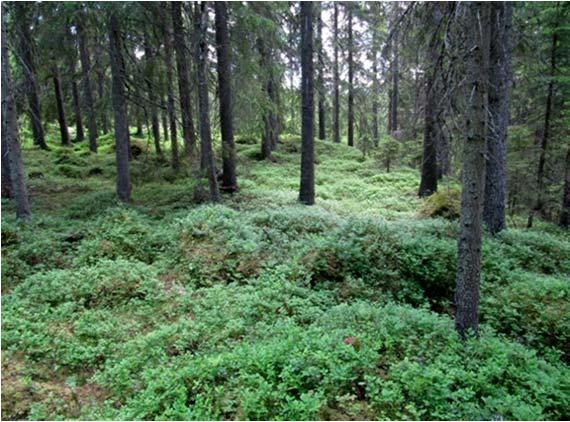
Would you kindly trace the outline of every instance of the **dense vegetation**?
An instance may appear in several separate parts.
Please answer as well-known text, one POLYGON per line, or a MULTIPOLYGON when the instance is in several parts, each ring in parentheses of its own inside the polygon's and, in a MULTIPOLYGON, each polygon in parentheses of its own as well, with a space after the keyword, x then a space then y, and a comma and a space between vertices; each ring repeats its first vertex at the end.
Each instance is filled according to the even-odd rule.
POLYGON ((570 3, 440 2, 2 2, 2 419, 168 420, 464 420, 564 420, 570 418, 570 152, 569 135, 570 3))
MULTIPOLYGON (((114 194, 114 157, 110 138, 99 138, 99 154, 89 154, 85 143, 44 152, 24 146, 35 219, 27 226, 13 220, 12 203, 3 201, 2 413, 4 418, 57 419, 332 419, 563 419, 569 417, 568 368, 570 245, 567 234, 552 224, 541 223, 531 230, 521 229, 523 218, 513 220, 510 228, 494 238, 484 238, 482 282, 482 338, 462 343, 454 333, 452 315, 457 224, 456 182, 448 181, 437 199, 417 200, 418 172, 406 168, 385 174, 376 155, 365 158, 348 146, 317 141, 317 206, 307 208, 296 203, 300 142, 297 136, 284 135, 273 162, 259 161, 258 149, 247 136, 236 138, 241 191, 216 205, 193 203, 192 179, 146 151, 132 161, 133 203, 127 207, 116 202, 114 194), (442 212, 452 220, 428 217, 442 212)), ((148 140, 132 138, 144 151, 148 140)))

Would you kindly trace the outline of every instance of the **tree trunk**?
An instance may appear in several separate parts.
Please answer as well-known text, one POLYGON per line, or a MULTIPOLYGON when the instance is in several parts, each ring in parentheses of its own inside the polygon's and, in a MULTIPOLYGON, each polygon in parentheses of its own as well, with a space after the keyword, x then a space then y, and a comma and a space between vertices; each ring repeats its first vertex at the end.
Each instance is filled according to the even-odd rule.
POLYGON ((315 203, 314 168, 314 143, 313 139, 314 133, 314 102, 313 81, 314 77, 313 54, 313 17, 312 2, 301 2, 301 55, 302 77, 301 83, 302 105, 302 139, 300 188, 299 201, 307 205, 312 205, 315 203))
MULTIPOLYGON (((109 131, 109 125, 107 111, 107 102, 105 92, 105 68, 101 61, 101 55, 102 45, 98 42, 95 46, 94 51, 95 65, 95 69, 97 80, 97 89, 98 101, 96 107, 97 112, 101 121, 102 130, 103 134, 107 134, 109 131)), ((103 40, 99 41, 103 43, 103 40)))
POLYGON ((82 142, 84 139, 84 131, 82 118, 81 103, 79 96, 79 91, 77 83, 74 79, 72 82, 72 93, 74 112, 76 131, 75 142, 82 142))
POLYGON ((438 52, 439 48, 438 36, 439 22, 441 15, 438 2, 430 3, 434 30, 428 47, 429 55, 429 68, 426 72, 426 101, 424 127, 423 155, 420 186, 418 195, 421 197, 426 197, 436 192, 438 183, 437 156, 437 148, 438 124, 437 119, 439 115, 438 104, 440 100, 440 94, 437 89, 438 68, 439 56, 438 52))
POLYGON ((373 143, 375 147, 379 147, 379 104, 378 100, 379 96, 379 87, 380 85, 378 79, 378 53, 376 47, 376 30, 374 30, 374 35, 375 45, 374 45, 372 69, 373 75, 373 83, 372 116, 372 129, 373 143))
POLYGON ((565 168, 565 179, 563 191, 562 205, 561 209, 559 225, 562 227, 568 228, 570 225, 570 148, 569 148, 566 155, 565 168))
POLYGON ((36 81, 36 70, 35 63, 33 59, 33 41, 30 29, 29 15, 29 7, 34 5, 32 3, 18 2, 14 2, 15 14, 15 21, 18 26, 18 51, 19 61, 22 65, 22 71, 24 82, 25 91, 28 97, 29 115, 33 134, 34 144, 44 150, 48 149, 45 139, 44 130, 41 121, 41 113, 37 82, 36 81))
MULTIPOLYGON (((7 156, 9 163, 7 167, 10 172, 9 179, 11 182, 11 187, 10 192, 15 200, 16 210, 16 217, 25 222, 29 222, 31 217, 23 163, 20 145, 19 134, 13 88, 10 70, 6 31, 6 15, 5 4, 2 4, 2 41, 1 45, 2 71, 2 141, 2 173, 4 172, 4 154, 9 154, 7 156)), ((4 184, 6 175, 2 174, 2 190, 3 196, 5 192, 4 184)))
POLYGON ((348 146, 354 146, 354 64, 353 53, 354 49, 353 30, 353 24, 352 26, 353 19, 352 6, 350 3, 346 3, 348 18, 347 16, 348 22, 348 62, 348 146))
POLYGON ((182 118, 182 124, 184 144, 184 155, 188 157, 195 157, 196 142, 195 131, 193 124, 190 94, 189 74, 188 69, 186 53, 185 34, 183 26, 181 7, 182 2, 176 1, 171 3, 171 7, 174 37, 174 47, 176 55, 176 62, 178 74, 178 79, 180 107, 182 118))
POLYGON ((235 150, 233 130, 231 75, 230 45, 227 24, 227 3, 222 1, 215 1, 215 17, 217 52, 218 85, 222 147, 222 153, 223 169, 221 190, 226 192, 233 193, 238 189, 237 184, 235 157, 235 150))
MULTIPOLYGON (((164 54, 166 71, 167 89, 167 111, 170 128, 171 150, 171 164, 173 169, 177 171, 180 167, 177 138, 177 132, 175 110, 175 105, 173 79, 172 46, 172 31, 170 23, 169 15, 165 12, 164 21, 164 26, 165 30, 164 39, 164 54)), ((168 3, 164 3, 165 9, 168 3)))
POLYGON ((124 202, 130 202, 131 188, 129 170, 129 132, 126 101, 125 96, 125 83, 126 71, 122 54, 122 37, 117 16, 111 12, 109 19, 109 28, 110 58, 112 78, 112 100, 114 112, 115 147, 116 153, 117 179, 117 194, 120 200, 124 202))
POLYGON ((157 97, 155 93, 155 84, 156 84, 154 71, 155 61, 154 59, 155 55, 153 49, 149 46, 148 34, 145 33, 144 38, 145 62, 145 81, 147 86, 147 90, 149 102, 151 125, 151 130, 157 155, 162 155, 161 145, 160 144, 160 134, 159 121, 157 107, 157 97))
POLYGON ((89 149, 93 152, 97 152, 97 139, 98 135, 97 130, 96 113, 93 96, 92 87, 89 74, 91 66, 83 20, 85 19, 84 15, 79 17, 77 24, 77 34, 80 53, 80 58, 82 69, 82 76, 84 97, 87 110, 87 123, 89 134, 89 149))
POLYGON ((264 129, 261 146, 261 154, 263 159, 267 159, 271 157, 271 153, 276 147, 278 140, 277 116, 274 110, 278 108, 277 99, 277 95, 276 84, 274 80, 274 73, 272 59, 270 51, 264 41, 260 36, 257 40, 257 44, 260 55, 260 64, 263 74, 262 78, 264 87, 263 88, 267 96, 268 105, 263 112, 263 117, 264 129))
POLYGON ((487 108, 488 49, 492 3, 471 2, 463 4, 466 9, 467 58, 467 79, 470 83, 468 91, 468 101, 466 113, 466 137, 464 142, 460 228, 458 244, 455 302, 456 308, 455 326, 459 334, 464 338, 469 334, 478 334, 478 318, 482 225, 482 215, 485 175, 486 112, 487 108))
POLYGON ((510 33, 512 10, 512 6, 510 2, 501 3, 495 2, 493 10, 490 47, 489 114, 489 127, 487 135, 487 153, 485 194, 483 219, 491 234, 496 234, 506 227, 505 211, 507 190, 507 133, 509 121, 509 96, 510 70, 510 33))
POLYGON ((53 79, 55 96, 56 100, 57 111, 62 145, 67 146, 71 145, 67 122, 64 105, 63 96, 61 85, 61 81, 59 73, 56 65, 54 71, 53 79))
POLYGON ((532 227, 535 213, 541 212, 544 205, 543 201, 544 181, 544 171, 546 154, 550 133, 550 122, 552 110, 552 100, 554 89, 554 83, 553 79, 555 75, 556 61, 556 51, 558 36, 556 29, 552 36, 551 58, 550 73, 550 80, 548 86, 548 90, 546 102, 546 107, 544 121, 544 128, 542 133, 540 153, 537 172, 537 186, 535 203, 532 209, 530 210, 527 223, 527 229, 532 227))
POLYGON ((169 138, 168 125, 168 117, 167 102, 164 98, 162 99, 161 100, 161 106, 162 110, 161 114, 162 122, 163 133, 163 137, 166 142, 169 138))
POLYGON ((0 164, 1 171, 1 198, 12 198, 12 183, 10 173, 10 164, 8 148, 8 132, 6 124, 6 120, 4 112, 4 98, 2 98, 2 117, 1 122, 2 126, 1 133, 1 166, 0 164))
POLYGON ((399 63, 398 40, 396 34, 392 41, 392 50, 393 56, 391 64, 391 79, 390 102, 390 111, 389 116, 390 122, 389 126, 390 126, 389 132, 394 132, 398 130, 398 99, 399 93, 398 89, 399 75, 399 63))
POLYGON ((324 60, 324 54, 325 54, 323 46, 322 29, 323 22, 322 21, 322 6, 321 2, 318 2, 317 32, 318 64, 318 78, 317 82, 318 86, 318 107, 319 129, 319 139, 323 141, 326 137, 325 122, 325 99, 324 76, 325 67, 324 60))
POLYGON ((207 44, 207 2, 203 1, 199 5, 195 4, 196 9, 195 15, 198 37, 197 59, 198 69, 199 112, 200 116, 200 126, 202 169, 208 179, 210 191, 210 200, 213 202, 219 202, 219 192, 216 174, 215 162, 212 145, 209 111, 207 60, 208 47, 207 44))
POLYGON ((333 139, 335 143, 340 143, 340 94, 339 87, 340 83, 339 70, 339 62, 338 57, 339 53, 338 36, 338 3, 334 1, 334 25, 333 29, 334 49, 334 59, 333 76, 334 92, 333 115, 333 139))

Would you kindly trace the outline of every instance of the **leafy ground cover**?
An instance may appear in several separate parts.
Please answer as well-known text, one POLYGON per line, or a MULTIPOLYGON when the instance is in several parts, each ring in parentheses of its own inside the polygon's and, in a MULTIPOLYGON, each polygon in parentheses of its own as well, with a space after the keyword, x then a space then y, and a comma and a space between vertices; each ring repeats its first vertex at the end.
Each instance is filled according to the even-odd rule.
POLYGON ((327 142, 317 141, 316 207, 297 205, 300 142, 296 136, 284 136, 273 161, 259 161, 258 148, 248 137, 237 138, 240 192, 215 205, 193 203, 193 181, 187 169, 174 174, 167 162, 151 154, 148 139, 132 139, 142 153, 132 161, 133 203, 128 208, 114 201, 114 157, 111 136, 103 136, 99 155, 88 154, 85 144, 39 152, 28 145, 24 150, 34 222, 24 227, 14 220, 10 201, 2 201, 2 417, 6 419, 569 419, 570 415, 569 335, 570 331, 570 241, 566 233, 545 222, 525 231, 516 217, 509 221, 511 228, 497 236, 484 238, 482 273, 481 339, 463 344, 457 339, 453 327, 458 181, 445 180, 440 195, 425 202, 417 198, 418 172, 406 167, 386 173, 380 155, 363 156, 357 150, 327 142))

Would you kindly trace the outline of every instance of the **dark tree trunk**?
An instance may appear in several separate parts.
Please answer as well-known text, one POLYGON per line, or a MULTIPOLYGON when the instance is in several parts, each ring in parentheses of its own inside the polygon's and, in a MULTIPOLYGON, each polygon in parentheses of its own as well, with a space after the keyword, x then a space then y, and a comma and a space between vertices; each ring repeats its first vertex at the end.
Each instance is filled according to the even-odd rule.
POLYGON ((436 192, 438 187, 437 150, 438 124, 437 119, 439 114, 438 103, 440 100, 440 94, 437 89, 438 84, 437 81, 439 70, 438 66, 439 58, 438 52, 439 48, 438 36, 439 22, 441 16, 437 2, 430 3, 434 26, 434 30, 429 45, 429 68, 426 72, 426 100, 424 128, 423 155, 419 193, 419 197, 426 197, 436 192))
MULTIPOLYGON (((379 91, 378 70, 378 56, 377 51, 375 46, 375 49, 373 53, 373 84, 372 117, 372 129, 373 143, 375 147, 379 147, 379 104, 378 100, 379 96, 379 91)), ((376 40, 376 32, 374 32, 374 36, 376 40)))
POLYGON ((570 148, 569 148, 566 155, 565 168, 565 179, 563 191, 562 205, 561 210, 559 224, 562 227, 568 228, 570 225, 570 148))
POLYGON ((223 191, 233 193, 238 189, 237 184, 235 156, 235 150, 233 130, 231 75, 230 45, 227 24, 227 6, 226 2, 220 1, 215 1, 215 21, 216 29, 218 84, 220 115, 220 120, 222 143, 222 151, 223 171, 221 189, 223 191))
POLYGON ((390 95, 389 118, 389 131, 394 132, 398 130, 398 111, 397 109, 398 105, 399 87, 398 89, 399 77, 399 62, 398 41, 398 37, 395 35, 392 41, 392 53, 393 55, 391 65, 391 84, 390 95))
POLYGON ((262 38, 257 38, 257 44, 260 55, 260 64, 262 69, 264 89, 267 95, 267 100, 269 104, 264 110, 263 114, 264 132, 262 138, 261 150, 262 158, 267 159, 271 157, 271 153, 277 146, 279 134, 277 124, 277 116, 274 110, 278 107, 277 100, 277 93, 271 54, 262 38))
POLYGON ((455 326, 459 334, 464 337, 471 333, 478 335, 478 315, 482 230, 482 214, 485 178, 486 111, 487 101, 488 57, 491 3, 465 3, 467 44, 467 79, 471 85, 467 90, 468 102, 466 113, 466 137, 464 142, 460 228, 458 246, 455 303, 456 307, 455 326))
POLYGON ((208 80, 207 67, 207 54, 208 50, 207 41, 207 2, 203 1, 199 5, 195 4, 195 18, 197 27, 198 41, 197 55, 198 73, 199 108, 200 122, 201 152, 202 170, 207 177, 209 183, 210 193, 210 199, 213 203, 219 201, 219 192, 216 174, 215 162, 212 145, 210 121, 209 116, 209 104, 207 80, 208 80))
POLYGON ((8 180, 12 181, 10 192, 15 201, 16 209, 16 217, 25 222, 29 222, 31 218, 24 168, 20 146, 18 125, 14 97, 14 93, 10 71, 7 42, 6 29, 6 15, 5 4, 2 4, 2 41, 1 45, 2 71, 2 152, 2 193, 4 197, 5 189, 4 165, 5 163, 4 154, 8 154, 8 169, 10 173, 8 180))
POLYGON ((22 71, 25 89, 28 99, 28 110, 32 128, 34 144, 43 149, 48 149, 45 139, 43 127, 41 121, 41 113, 37 82, 36 81, 36 70, 35 63, 33 59, 33 41, 30 29, 29 15, 29 7, 34 5, 32 3, 20 2, 14 2, 15 14, 15 21, 18 26, 18 51, 19 61, 22 65, 22 71))
POLYGON ((162 155, 162 152, 160 142, 160 135, 159 120, 157 108, 157 97, 155 93, 155 84, 156 84, 154 72, 155 63, 153 50, 149 44, 148 36, 145 32, 144 40, 145 58, 145 67, 146 65, 145 78, 149 102, 150 117, 151 123, 151 130, 157 155, 162 155))
POLYGON ((353 19, 352 6, 350 3, 346 3, 347 7, 348 31, 348 146, 354 146, 354 63, 353 54, 354 50, 353 27, 353 19))
POLYGON ((491 234, 496 234, 506 227, 505 211, 507 190, 507 133, 509 121, 509 95, 510 69, 510 34, 512 10, 512 5, 508 2, 500 3, 495 1, 492 20, 490 48, 489 103, 489 129, 487 135, 487 153, 485 194, 483 219, 491 234))
POLYGON ((333 29, 334 49, 333 83, 334 87, 333 120, 333 139, 335 143, 340 143, 340 96, 339 87, 340 83, 338 53, 339 55, 338 36, 338 3, 334 1, 334 25, 333 29))
POLYGON ((95 69, 97 80, 97 96, 98 94, 97 112, 99 113, 101 122, 102 130, 103 134, 107 134, 109 131, 109 125, 107 109, 107 102, 105 92, 105 68, 101 60, 101 52, 102 46, 99 44, 97 44, 94 49, 95 65, 95 69))
POLYGON ((174 37, 174 47, 176 55, 176 62, 178 74, 178 79, 180 107, 182 118, 182 124, 184 144, 184 154, 188 157, 194 157, 196 146, 196 140, 191 108, 190 89, 188 67, 186 53, 185 34, 183 25, 181 8, 182 2, 176 1, 171 3, 171 7, 174 37))
POLYGON ((552 100, 554 89, 554 83, 553 79, 555 75, 556 61, 556 50, 558 38, 557 32, 554 32, 552 36, 551 58, 550 69, 550 80, 548 86, 548 90, 546 102, 546 107, 544 121, 544 126, 542 134, 539 159, 537 173, 537 186, 535 203, 532 209, 530 210, 527 223, 527 228, 531 228, 533 224, 534 214, 542 211, 544 204, 543 196, 544 186, 544 171, 546 154, 550 133, 550 122, 552 110, 552 100))
MULTIPOLYGON (((437 167, 438 179, 441 180, 444 175, 450 175, 450 145, 451 145, 449 137, 450 136, 446 131, 441 117, 437 117, 437 124, 437 167)), ((441 113, 441 109, 438 111, 441 113)))
POLYGON ((313 50, 313 17, 312 2, 301 2, 301 55, 302 77, 301 83, 302 105, 302 135, 301 168, 300 188, 299 201, 307 205, 313 205, 315 201, 314 151, 314 93, 313 89, 314 79, 313 50))
POLYGON ((67 122, 64 105, 63 96, 61 85, 61 81, 59 73, 57 66, 54 69, 53 80, 57 111, 62 145, 67 146, 71 145, 67 122))
POLYGON ((2 108, 2 115, 1 122, 2 126, 1 133, 1 195, 2 198, 12 198, 12 189, 11 185, 12 183, 10 173, 10 165, 8 147, 8 132, 6 124, 6 120, 4 112, 4 99, 3 97, 2 108))
POLYGON ((166 142, 169 138, 168 125, 168 119, 167 102, 164 98, 161 101, 162 114, 161 112, 162 123, 163 133, 163 137, 166 142))
POLYGON ((116 153, 117 179, 117 194, 120 200, 124 202, 130 202, 131 189, 129 170, 129 132, 126 101, 125 94, 125 84, 126 72, 122 52, 122 36, 120 30, 119 21, 116 15, 111 12, 109 19, 109 28, 110 58, 112 78, 112 100, 114 112, 115 145, 116 153))
MULTIPOLYGON (((164 21, 164 26, 165 30, 164 39, 164 51, 166 72, 167 88, 167 111, 170 128, 171 150, 171 164, 173 169, 177 171, 180 167, 180 164, 178 151, 177 134, 174 91, 173 80, 174 76, 172 58, 172 31, 170 23, 169 15, 165 12, 164 21)), ((163 3, 165 8, 167 7, 167 3, 163 3)))
POLYGON ((89 149, 93 152, 97 152, 97 139, 98 135, 97 128, 96 113, 93 96, 92 87, 89 74, 91 66, 84 25, 85 16, 80 16, 77 22, 77 34, 80 53, 80 58, 82 69, 82 77, 84 98, 87 111, 87 123, 89 134, 89 149))
POLYGON ((319 139, 323 141, 326 137, 325 122, 325 99, 324 76, 325 67, 324 62, 324 54, 325 54, 323 46, 322 29, 323 22, 322 21, 322 6, 320 2, 318 4, 317 31, 318 65, 318 78, 317 82, 318 86, 318 108, 319 130, 319 139))
POLYGON ((72 92, 74 112, 76 131, 75 142, 82 142, 84 139, 84 131, 82 119, 81 102, 79 96, 79 91, 77 83, 74 79, 72 82, 72 92))

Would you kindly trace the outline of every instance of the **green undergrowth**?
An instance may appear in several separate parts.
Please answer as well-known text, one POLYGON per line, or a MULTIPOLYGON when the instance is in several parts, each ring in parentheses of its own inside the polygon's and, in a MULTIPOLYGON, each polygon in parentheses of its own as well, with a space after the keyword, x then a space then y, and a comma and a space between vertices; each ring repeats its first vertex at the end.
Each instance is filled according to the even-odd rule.
POLYGON ((317 142, 317 206, 307 207, 297 204, 299 137, 285 136, 271 161, 260 161, 254 137, 236 137, 240 191, 217 205, 193 204, 194 182, 186 165, 177 173, 151 151, 146 138, 133 139, 142 151, 131 162, 134 201, 128 206, 117 203, 114 193, 114 154, 111 135, 101 136, 99 154, 88 153, 84 143, 68 148, 54 146, 48 153, 24 146, 33 215, 32 224, 25 226, 14 220, 11 202, 2 200, 2 417, 6 419, 292 419, 569 419, 570 244, 567 233, 541 222, 532 230, 508 229, 495 237, 485 236, 483 243, 481 301, 482 338, 461 343, 453 329, 457 218, 457 180, 444 180, 440 195, 429 200, 417 199, 418 170, 400 167, 386 174, 380 153, 364 158, 359 151, 327 142, 317 142))

